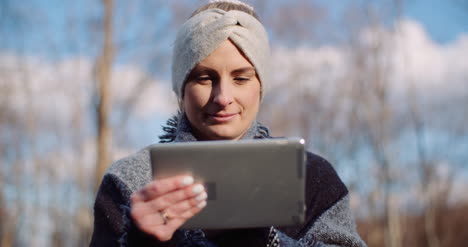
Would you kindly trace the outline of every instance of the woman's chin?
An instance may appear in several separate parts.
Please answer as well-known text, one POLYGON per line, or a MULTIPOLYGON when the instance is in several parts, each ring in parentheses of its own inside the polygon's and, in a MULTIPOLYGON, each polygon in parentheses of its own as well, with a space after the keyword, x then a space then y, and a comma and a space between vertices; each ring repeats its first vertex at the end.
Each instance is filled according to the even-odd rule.
POLYGON ((213 125, 215 126, 210 126, 207 130, 203 131, 207 134, 206 139, 211 140, 237 140, 241 138, 245 132, 237 129, 230 126, 222 125, 213 125))

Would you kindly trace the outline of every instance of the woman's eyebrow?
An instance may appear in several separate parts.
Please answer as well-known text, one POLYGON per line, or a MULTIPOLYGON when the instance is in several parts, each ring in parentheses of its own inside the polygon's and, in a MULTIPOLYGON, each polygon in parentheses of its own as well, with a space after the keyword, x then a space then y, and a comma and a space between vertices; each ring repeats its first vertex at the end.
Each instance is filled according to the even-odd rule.
POLYGON ((237 74, 250 72, 254 72, 255 74, 256 70, 255 72, 255 68, 251 67, 241 67, 243 68, 239 68, 232 71, 231 74, 237 74))
POLYGON ((211 68, 200 65, 197 65, 192 71, 197 73, 210 72, 215 71, 211 68))

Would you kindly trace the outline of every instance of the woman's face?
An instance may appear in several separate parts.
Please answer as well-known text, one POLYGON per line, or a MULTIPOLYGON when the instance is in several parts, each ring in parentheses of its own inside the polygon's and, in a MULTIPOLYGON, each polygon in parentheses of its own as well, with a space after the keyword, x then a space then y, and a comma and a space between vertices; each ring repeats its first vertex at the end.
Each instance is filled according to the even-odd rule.
POLYGON ((259 108, 261 87, 254 67, 230 40, 226 40, 212 53, 198 64, 191 72, 185 85, 182 106, 191 125, 195 136, 201 140, 214 140, 227 139, 236 140, 242 137, 256 118, 259 108))

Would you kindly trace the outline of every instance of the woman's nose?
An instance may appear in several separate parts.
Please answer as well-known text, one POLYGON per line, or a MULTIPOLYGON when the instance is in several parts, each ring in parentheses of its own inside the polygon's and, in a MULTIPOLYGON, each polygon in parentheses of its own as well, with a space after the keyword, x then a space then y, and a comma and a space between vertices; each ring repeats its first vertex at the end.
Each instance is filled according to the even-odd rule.
POLYGON ((232 103, 233 101, 232 89, 229 84, 228 80, 224 79, 221 79, 213 89, 214 96, 213 101, 217 104, 223 107, 224 107, 232 103))

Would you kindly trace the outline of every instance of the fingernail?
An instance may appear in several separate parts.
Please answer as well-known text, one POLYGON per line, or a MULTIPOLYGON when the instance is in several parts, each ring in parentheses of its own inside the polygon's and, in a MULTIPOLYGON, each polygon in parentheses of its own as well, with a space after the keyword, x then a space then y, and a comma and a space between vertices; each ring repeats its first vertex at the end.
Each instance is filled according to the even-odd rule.
POLYGON ((195 185, 192 189, 192 192, 195 194, 201 193, 204 189, 204 187, 200 184, 195 185))
POLYGON ((207 197, 207 193, 205 192, 201 194, 196 197, 195 198, 196 201, 201 201, 206 199, 207 197))
POLYGON ((203 201, 196 206, 199 208, 204 208, 206 206, 207 202, 205 201, 203 201))
POLYGON ((195 179, 191 176, 187 176, 182 179, 182 184, 183 186, 187 186, 193 184, 194 180, 195 179))

